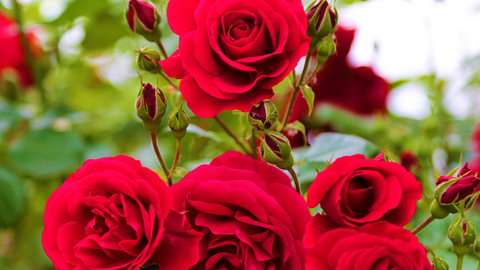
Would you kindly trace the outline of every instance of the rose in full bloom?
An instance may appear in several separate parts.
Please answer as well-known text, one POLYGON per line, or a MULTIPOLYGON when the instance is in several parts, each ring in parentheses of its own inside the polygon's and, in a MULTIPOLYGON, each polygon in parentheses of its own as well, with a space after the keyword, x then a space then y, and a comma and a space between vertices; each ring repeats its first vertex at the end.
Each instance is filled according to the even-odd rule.
POLYGON ((327 168, 318 174, 307 193, 307 205, 312 208, 319 204, 329 217, 341 227, 355 227, 380 220, 384 220, 399 226, 404 226, 409 222, 415 210, 416 203, 422 196, 422 188, 421 183, 417 181, 413 174, 405 170, 403 166, 393 162, 380 160, 380 158, 372 159, 367 159, 362 155, 345 156, 337 159, 327 168))
POLYGON ((181 78, 180 90, 190 109, 199 117, 212 117, 225 110, 240 110, 247 113, 254 104, 273 96, 272 87, 278 84, 293 70, 300 58, 306 54, 311 39, 306 35, 307 27, 306 15, 301 0, 171 0, 168 5, 167 16, 169 24, 173 32, 180 36, 179 49, 166 60, 160 62, 163 69, 170 77, 181 78))
POLYGON ((328 220, 328 217, 317 214, 308 223, 304 239, 305 246, 309 249, 306 261, 306 270, 320 270, 389 269, 418 270, 433 270, 432 266, 427 258, 425 248, 411 232, 407 230, 384 221, 368 224, 355 229, 347 228, 336 228, 335 224, 328 220))
MULTIPOLYGON (((350 30, 340 26, 335 33, 337 44, 337 51, 325 62, 313 81, 310 85, 315 94, 315 106, 325 103, 331 104, 342 108, 357 114, 367 116, 377 112, 386 112, 386 102, 389 91, 389 86, 385 79, 376 74, 372 68, 367 66, 356 67, 352 67, 347 58, 349 52, 355 36, 355 30, 350 30)), ((290 121, 301 120, 308 115, 308 105, 306 101, 303 97, 297 97, 290 121)))
MULTIPOLYGON (((0 13, 0 51, 2 55, 0 58, 0 77, 5 69, 11 69, 16 71, 19 74, 21 86, 26 87, 33 83, 33 79, 31 71, 28 65, 27 65, 25 52, 21 41, 20 34, 17 23, 7 15, 0 13)), ((38 42, 33 32, 27 32, 26 34, 27 42, 34 58, 39 58, 41 55, 41 50, 38 44, 38 42)))
POLYGON ((171 187, 174 198, 174 208, 179 211, 184 212, 193 228, 204 235, 200 243, 200 259, 198 263, 193 269, 227 269, 231 270, 250 269, 303 269, 305 251, 302 242, 306 224, 310 217, 308 209, 302 196, 295 191, 288 176, 278 169, 258 160, 254 161, 251 157, 237 152, 228 152, 213 160, 209 165, 203 165, 190 172, 182 180, 171 187))
POLYGON ((87 160, 84 165, 68 178, 49 198, 46 205, 42 241, 45 252, 53 262, 56 269, 67 270, 102 269, 107 270, 120 269, 137 270, 146 265, 158 264, 159 268, 172 270, 187 269, 198 261, 198 245, 201 234, 191 229, 184 216, 172 209, 172 196, 167 186, 153 171, 141 166, 140 162, 126 156, 115 156, 117 157, 87 160))

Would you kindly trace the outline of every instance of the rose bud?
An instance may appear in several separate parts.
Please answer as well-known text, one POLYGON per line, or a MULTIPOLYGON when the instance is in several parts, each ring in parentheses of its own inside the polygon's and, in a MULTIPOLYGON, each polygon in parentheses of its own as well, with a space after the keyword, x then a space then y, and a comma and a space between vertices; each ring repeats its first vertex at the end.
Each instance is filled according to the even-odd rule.
POLYGON ((449 270, 449 266, 447 262, 444 258, 439 256, 435 254, 434 253, 433 259, 432 261, 434 270, 449 270))
MULTIPOLYGON (((474 251, 479 259, 480 259, 480 236, 478 237, 477 237, 474 247, 474 251)), ((480 265, 480 260, 479 263, 480 265)))
POLYGON ((143 36, 149 41, 155 42, 161 39, 161 33, 158 27, 159 23, 161 20, 160 14, 157 12, 156 8, 152 3, 141 0, 129 0, 128 5, 126 16, 128 24, 132 31, 143 36))
POLYGON ((318 64, 322 64, 326 62, 330 56, 331 56, 335 53, 336 49, 336 44, 334 40, 333 39, 333 35, 330 35, 330 36, 323 40, 317 43, 316 50, 317 51, 316 58, 318 62, 318 64))
POLYGON ((413 152, 408 150, 405 150, 400 153, 401 164, 406 170, 411 172, 419 168, 420 168, 419 162, 417 157, 413 152))
POLYGON ((294 162, 293 157, 291 153, 291 148, 288 139, 283 135, 277 132, 265 130, 265 138, 261 141, 260 153, 263 159, 269 163, 276 165, 278 168, 282 169, 287 170, 292 168, 294 162))
MULTIPOLYGON (((451 204, 457 203, 465 199, 470 195, 473 194, 476 188, 480 182, 480 178, 472 175, 468 175, 469 172, 468 163, 466 163, 459 172, 457 177, 446 176, 442 176, 438 178, 436 185, 435 194, 435 198, 440 206, 444 208, 451 213, 456 213, 457 209, 451 204)), ((470 208, 473 204, 478 196, 478 195, 468 198, 466 202, 466 209, 470 208)))
POLYGON ((306 146, 308 141, 307 138, 306 133, 306 129, 304 125, 304 124, 297 120, 296 121, 287 125, 283 133, 289 141, 290 144, 292 148, 304 146, 306 146))
POLYGON ((448 230, 448 238, 452 241, 454 253, 458 256, 464 256, 468 251, 469 247, 475 243, 476 235, 476 231, 473 222, 467 217, 462 214, 455 219, 450 226, 448 230))
POLYGON ((137 53, 136 63, 140 69, 156 74, 158 70, 159 66, 158 61, 160 61, 161 60, 159 52, 155 49, 152 47, 148 46, 143 48, 136 51, 137 53))
POLYGON ((156 131, 160 127, 162 118, 165 115, 167 106, 165 97, 163 93, 159 88, 154 88, 150 83, 144 83, 137 97, 136 106, 136 111, 137 115, 142 121, 142 123, 145 129, 151 132, 156 131))
POLYGON ((430 213, 432 217, 432 218, 439 219, 443 219, 447 217, 450 213, 450 212, 445 209, 445 207, 439 205, 438 201, 434 199, 431 204, 430 209, 430 213))
POLYGON ((322 41, 325 37, 330 36, 335 32, 336 27, 338 20, 338 16, 329 3, 325 0, 320 0, 320 2, 309 8, 307 12, 308 26, 307 35, 312 37, 311 46, 316 46, 318 42, 322 41))
POLYGON ((178 139, 182 139, 185 135, 186 134, 186 130, 190 122, 190 120, 187 114, 183 108, 181 104, 180 106, 177 107, 169 114, 168 119, 168 125, 171 130, 174 137, 178 139))
POLYGON ((278 116, 278 111, 275 105, 271 102, 267 100, 264 100, 253 106, 248 115, 248 120, 250 124, 258 129, 269 129, 276 123, 278 116))

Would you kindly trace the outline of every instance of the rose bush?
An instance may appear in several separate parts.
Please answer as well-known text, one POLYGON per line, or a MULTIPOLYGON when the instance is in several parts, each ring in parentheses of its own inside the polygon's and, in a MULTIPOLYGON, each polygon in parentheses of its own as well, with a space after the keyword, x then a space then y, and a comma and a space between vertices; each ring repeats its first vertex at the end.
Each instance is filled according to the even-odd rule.
MULTIPOLYGON (((12 69, 19 73, 21 86, 26 87, 33 83, 31 71, 27 64, 25 52, 23 48, 17 23, 7 15, 0 13, 0 50, 3 54, 0 58, 0 76, 5 69, 12 69)), ((41 49, 33 32, 27 32, 26 37, 34 58, 38 58, 42 55, 41 49)))
POLYGON ((179 49, 167 59, 159 63, 170 77, 181 78, 180 90, 190 109, 199 117, 212 117, 223 111, 236 109, 245 112, 249 111, 254 103, 273 97, 272 87, 278 84, 293 70, 300 58, 306 54, 311 39, 306 36, 307 20, 301 1, 297 0, 193 0, 171 0, 168 5, 167 16, 169 24, 174 33, 180 36, 179 49))
POLYGON ((325 216, 317 214, 308 223, 304 239, 305 246, 309 249, 307 256, 306 265, 306 270, 344 270, 363 269, 367 270, 374 269, 392 269, 415 270, 433 270, 432 266, 427 258, 425 248, 411 232, 407 230, 384 221, 368 224, 355 229, 347 228, 339 228, 325 216))
POLYGON ((161 268, 174 270, 187 269, 198 261, 198 245, 201 235, 190 228, 184 216, 172 209, 172 196, 167 186, 153 171, 141 166, 140 162, 126 156, 117 156, 112 158, 103 158, 95 160, 87 160, 84 165, 68 178, 49 198, 46 205, 42 241, 44 249, 57 269, 67 270, 74 269, 140 269, 141 265, 156 264, 161 268))
POLYGON ((318 174, 307 193, 307 205, 312 208, 319 204, 326 213, 334 222, 343 227, 356 227, 368 223, 384 220, 399 226, 404 226, 409 222, 416 208, 416 203, 422 196, 422 186, 410 172, 406 171, 404 167, 397 163, 380 160, 383 154, 375 159, 367 159, 362 155, 345 156, 337 159, 327 168, 318 174))
POLYGON ((190 172, 179 182, 170 187, 174 196, 174 209, 185 213, 193 228, 203 234, 200 246, 200 261, 193 269, 303 269, 305 251, 302 242, 306 224, 310 217, 308 209, 302 196, 293 189, 289 177, 280 170, 261 161, 255 161, 249 156, 236 152, 228 152, 213 160, 209 165, 203 165, 190 172))

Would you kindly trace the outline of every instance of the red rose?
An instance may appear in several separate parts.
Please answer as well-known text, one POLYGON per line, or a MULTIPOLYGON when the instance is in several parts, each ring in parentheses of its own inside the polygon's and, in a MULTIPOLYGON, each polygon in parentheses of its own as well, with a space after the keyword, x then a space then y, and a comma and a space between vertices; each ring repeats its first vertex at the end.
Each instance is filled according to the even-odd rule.
POLYGON ((254 104, 273 96, 272 87, 278 84, 293 70, 300 58, 306 54, 311 39, 306 36, 307 21, 301 0, 170 0, 168 6, 167 15, 169 24, 174 33, 180 35, 179 49, 166 60, 159 62, 169 76, 183 79, 180 85, 180 89, 190 109, 199 117, 212 117, 223 111, 236 109, 247 113, 254 104))
POLYGON ((335 224, 328 220, 328 217, 317 214, 308 223, 304 239, 305 246, 309 249, 306 261, 306 270, 330 270, 377 269, 400 269, 423 270, 433 270, 423 246, 413 234, 407 230, 384 221, 368 224, 355 229, 345 228, 335 228, 335 224))
POLYGON ((141 166, 140 162, 126 156, 117 156, 112 158, 103 158, 95 160, 87 160, 84 165, 68 178, 49 198, 46 205, 42 241, 44 249, 57 269, 67 270, 102 269, 140 269, 140 266, 157 262, 161 269, 187 269, 198 261, 198 245, 201 235, 190 228, 184 216, 172 209, 172 196, 167 186, 153 171, 141 166))
MULTIPOLYGON (((0 52, 2 52, 2 56, 0 58, 0 75, 4 69, 12 69, 17 71, 20 76, 20 81, 23 86, 26 87, 33 83, 32 75, 30 69, 27 64, 24 49, 22 45, 17 23, 12 19, 4 14, 0 13, 0 52)), ((41 55, 41 50, 33 33, 29 31, 26 35, 30 49, 34 58, 39 58, 41 55)))
POLYGON ((415 211, 416 203, 422 196, 422 187, 411 172, 406 171, 404 167, 397 163, 375 159, 366 159, 362 154, 340 157, 326 169, 318 174, 307 193, 307 205, 312 208, 319 204, 326 213, 334 222, 343 227, 355 227, 380 220, 384 220, 399 226, 403 226, 407 224, 415 211))
POLYGON ((172 185, 171 189, 174 196, 174 208, 185 213, 193 228, 203 234, 200 246, 200 260, 194 269, 303 269, 305 251, 302 243, 305 227, 310 215, 302 196, 293 189, 289 177, 280 170, 261 161, 255 161, 249 156, 236 152, 228 152, 213 160, 209 165, 203 165, 190 172, 179 183, 172 185))

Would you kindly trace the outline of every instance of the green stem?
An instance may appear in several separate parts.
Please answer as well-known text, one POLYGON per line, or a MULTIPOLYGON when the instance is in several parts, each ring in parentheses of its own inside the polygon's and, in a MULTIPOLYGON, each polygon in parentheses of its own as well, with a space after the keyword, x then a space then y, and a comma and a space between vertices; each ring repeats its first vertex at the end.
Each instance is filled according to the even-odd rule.
POLYGON ((177 140, 177 144, 176 151, 174 160, 171 170, 170 168, 170 173, 168 177, 171 177, 173 173, 174 173, 180 158, 181 148, 182 140, 180 139, 177 140))
POLYGON ((179 90, 179 86, 174 82, 172 81, 170 77, 167 76, 161 68, 159 68, 157 74, 158 74, 163 78, 172 86, 176 89, 179 90))
POLYGON ((12 2, 14 6, 14 16, 17 22, 19 28, 19 32, 21 40, 22 46, 24 49, 28 66, 32 74, 33 80, 36 86, 39 91, 44 109, 46 109, 48 104, 47 102, 45 90, 41 83, 41 79, 39 75, 38 69, 36 66, 32 53, 28 44, 27 38, 25 34, 22 14, 20 5, 17 0, 13 0, 12 2))
POLYGON ((168 186, 171 186, 172 184, 172 180, 170 174, 170 173, 162 156, 158 147, 157 139, 156 134, 155 132, 150 132, 151 142, 152 142, 152 146, 159 162, 163 170, 168 182, 168 186))
POLYGON ((235 134, 232 130, 230 130, 223 120, 217 115, 214 118, 222 127, 237 143, 248 155, 252 155, 252 151, 245 146, 242 142, 235 134))
POLYGON ((253 128, 251 132, 250 143, 250 147, 252 150, 252 155, 251 155, 253 159, 256 159, 256 153, 257 143, 257 139, 256 134, 254 129, 253 128))
POLYGON ((464 255, 457 255, 457 263, 456 270, 462 270, 463 264, 464 255))
POLYGON ((478 264, 476 270, 480 270, 480 256, 479 259, 478 264))
POLYGON ((305 63, 301 76, 299 80, 295 86, 289 105, 286 116, 284 120, 283 126, 281 130, 281 132, 283 132, 288 124, 291 113, 292 110, 297 96, 301 86, 304 84, 304 80, 308 71, 308 69, 311 57, 309 56, 311 55, 313 51, 313 47, 310 47, 306 57, 305 63))
POLYGON ((417 234, 430 224, 432 222, 436 219, 431 216, 430 216, 425 220, 418 226, 414 229, 412 230, 412 234, 415 235, 417 234))
POLYGON ((302 194, 301 190, 301 186, 300 185, 299 180, 294 170, 292 169, 294 168, 290 168, 288 171, 291 175, 293 179, 295 184, 295 188, 298 193, 301 194, 302 194))
POLYGON ((161 41, 159 40, 157 41, 156 42, 156 43, 159 48, 162 55, 165 59, 168 58, 168 55, 161 41))

